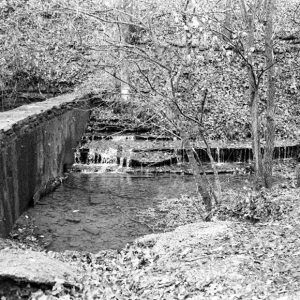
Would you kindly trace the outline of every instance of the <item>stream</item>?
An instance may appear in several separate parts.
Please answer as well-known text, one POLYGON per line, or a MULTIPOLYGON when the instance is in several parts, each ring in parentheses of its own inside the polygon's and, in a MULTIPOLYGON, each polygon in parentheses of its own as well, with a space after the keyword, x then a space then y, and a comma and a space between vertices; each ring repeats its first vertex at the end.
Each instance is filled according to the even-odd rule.
MULTIPOLYGON (((66 180, 52 193, 42 198, 35 206, 30 208, 18 219, 12 236, 18 238, 30 227, 28 239, 43 239, 43 244, 47 249, 55 251, 74 250, 94 252, 107 249, 120 249, 137 238, 153 232, 152 226, 139 218, 144 212, 152 211, 155 217, 163 217, 158 206, 167 199, 179 198, 181 194, 190 196, 196 193, 193 177, 185 162, 185 155, 179 148, 176 141, 138 141, 129 136, 117 136, 109 140, 92 141, 78 147, 74 154, 75 163, 72 171, 66 180)), ((249 161, 249 149, 235 148, 222 151, 215 147, 217 165, 223 190, 224 189, 243 187, 245 180, 249 179, 249 175, 234 175, 238 165, 249 161), (228 154, 225 160, 225 152, 228 150, 228 154), (237 161, 237 165, 230 160, 237 161)))
POLYGON ((157 206, 164 197, 177 197, 181 194, 189 193, 194 190, 192 176, 186 176, 164 175, 157 176, 108 173, 71 173, 68 178, 57 190, 41 199, 37 205, 31 208, 18 220, 19 225, 27 219, 33 220, 38 229, 41 236, 52 235, 52 239, 48 249, 56 251, 77 250, 95 252, 105 249, 119 249, 140 236, 151 233, 150 228, 143 224, 135 221, 135 215, 139 212, 148 208, 157 206))
MULTIPOLYGON (((150 227, 138 220, 137 214, 151 208, 155 209, 164 198, 177 198, 182 194, 192 194, 196 192, 192 176, 166 174, 162 175, 139 175, 120 173, 71 173, 59 188, 52 193, 42 198, 38 204, 30 208, 21 216, 17 222, 18 227, 22 228, 29 220, 34 222, 38 235, 42 237, 52 236, 46 249, 55 251, 74 250, 96 252, 106 249, 120 249, 130 242, 141 236, 151 233, 150 227)), ((221 179, 224 186, 228 185, 228 182, 233 180, 233 175, 222 175, 221 179)), ((237 177, 234 182, 238 182, 237 177)))

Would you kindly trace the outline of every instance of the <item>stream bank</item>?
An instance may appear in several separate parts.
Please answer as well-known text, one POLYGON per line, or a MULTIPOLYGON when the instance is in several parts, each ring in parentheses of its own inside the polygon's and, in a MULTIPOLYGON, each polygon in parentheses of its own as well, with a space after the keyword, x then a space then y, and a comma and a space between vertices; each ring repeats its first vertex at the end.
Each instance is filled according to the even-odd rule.
MULTIPOLYGON (((225 222, 219 221, 221 215, 216 215, 213 222, 205 223, 197 221, 198 215, 186 201, 169 203, 165 201, 164 208, 170 213, 163 217, 166 233, 146 235, 118 250, 107 250, 96 252, 70 250, 62 252, 53 252, 40 245, 34 235, 24 235, 24 239, 0 240, 0 296, 4 296, 6 300, 25 299, 39 300, 44 299, 111 299, 115 298, 128 299, 263 299, 297 300, 300 296, 299 285, 300 255, 299 251, 300 215, 299 189, 295 189, 294 162, 289 165, 278 163, 275 168, 275 176, 281 175, 266 199, 274 205, 276 214, 269 215, 255 225, 227 214, 225 222), (33 261, 23 260, 22 274, 18 266, 9 273, 1 266, 1 258, 5 263, 14 250, 22 257, 28 255, 34 258, 41 257, 33 261), (64 276, 56 277, 57 273, 50 272, 48 278, 43 275, 48 268, 47 262, 53 265, 53 260, 59 264, 72 267, 74 282, 68 282, 64 276), (38 267, 42 275, 36 282, 29 276, 38 267), (167 223, 172 218, 174 223, 167 223), (9 286, 10 293, 6 292, 9 286), (183 219, 187 223, 181 223, 183 219)), ((243 193, 228 193, 225 207, 239 203, 240 196, 247 195, 247 189, 243 193)), ((155 219, 151 212, 145 212, 143 221, 150 221, 151 217, 155 219)))
MULTIPOLYGON (((143 237, 132 242, 125 246, 117 246, 118 250, 89 251, 76 251, 82 242, 74 243, 71 249, 60 252, 51 252, 51 245, 55 244, 52 231, 41 232, 29 215, 24 215, 24 224, 20 223, 12 234, 13 241, 0 241, 0 262, 6 262, 15 248, 20 257, 32 257, 35 261, 24 260, 21 273, 18 266, 10 273, 0 266, 0 295, 10 299, 114 299, 284 299, 299 299, 299 240, 300 224, 299 189, 295 188, 294 168, 296 162, 286 165, 278 161, 275 168, 275 176, 278 178, 272 191, 264 195, 271 206, 266 208, 267 214, 254 225, 247 221, 243 211, 238 211, 241 199, 247 203, 251 175, 247 174, 239 188, 233 186, 235 174, 231 175, 224 185, 235 190, 227 193, 222 212, 214 216, 214 222, 206 223, 200 222, 193 196, 183 197, 178 196, 176 180, 172 177, 191 178, 185 175, 166 174, 174 184, 167 189, 176 192, 176 198, 163 199, 158 205, 160 211, 156 211, 150 206, 144 206, 138 214, 140 226, 149 229, 145 224, 150 225, 158 231, 166 232, 143 237), (67 269, 72 266, 74 278, 72 282, 66 280, 63 274, 55 278, 56 272, 50 272, 48 277, 43 276, 46 269, 51 265, 63 263, 67 269), (33 279, 29 276, 37 267, 41 270, 42 280, 33 279), (228 214, 228 210, 232 212, 240 212, 239 216, 228 214), (7 285, 13 293, 7 294, 7 285)), ((136 176, 138 174, 128 174, 119 169, 127 168, 115 155, 117 151, 108 151, 108 162, 101 163, 112 165, 117 169, 106 169, 107 173, 93 174, 88 169, 73 174, 59 189, 78 189, 80 198, 94 210, 103 203, 109 210, 104 194, 114 195, 93 190, 99 182, 104 192, 108 190, 100 176, 123 178, 123 183, 129 186, 128 175, 136 176), (88 176, 98 178, 94 183, 88 176), (84 180, 79 179, 82 175, 84 180)), ((90 235, 89 240, 94 241, 101 233, 99 228, 89 227, 84 228, 83 219, 78 217, 82 203, 77 200, 75 209, 64 205, 73 201, 69 195, 55 201, 50 194, 47 201, 41 200, 37 207, 42 210, 47 206, 52 210, 46 218, 57 221, 58 227, 82 226, 80 230, 73 230, 83 237, 90 235), (58 218, 52 215, 59 205, 62 213, 58 218)), ((144 172, 145 166, 138 166, 134 170, 142 170, 137 177, 158 178, 161 184, 164 177, 157 176, 154 172, 144 172)), ((130 209, 134 208, 128 204, 127 191, 119 199, 130 209)), ((112 185, 115 190, 122 190, 112 179, 112 185)), ((154 185, 146 194, 157 190, 154 185)), ((159 168, 173 167, 165 164, 159 168)), ((85 165, 90 167, 97 164, 90 163, 85 165)), ((134 235, 133 240, 138 236, 134 235)))
MULTIPOLYGON (((166 220, 169 209, 165 205, 169 203, 175 207, 179 205, 186 206, 185 225, 192 220, 201 220, 200 216, 195 219, 197 211, 191 202, 191 198, 200 203, 194 184, 193 176, 164 174, 156 175, 152 174, 100 173, 71 173, 67 179, 52 193, 44 197, 33 207, 28 209, 17 221, 11 234, 14 239, 27 242, 35 242, 50 251, 63 251, 67 250, 86 251, 96 253, 101 250, 116 249, 121 249, 137 238, 150 233, 165 231, 169 227, 163 222, 157 224, 158 220, 166 220)), ((228 185, 237 189, 242 189, 243 185, 250 179, 249 175, 242 176, 230 175, 224 175, 220 177, 223 189, 227 190, 228 185)))
POLYGON ((6 274, 0 266, 0 296, 5 296, 7 300, 24 299, 40 300, 45 299, 146 299, 165 299, 170 300, 195 299, 264 299, 297 300, 300 295, 299 285, 300 255, 299 251, 300 213, 299 189, 282 187, 278 185, 273 192, 273 201, 289 203, 293 208, 279 218, 272 218, 259 223, 254 226, 247 222, 228 221, 198 222, 177 227, 174 231, 146 236, 118 251, 103 251, 93 254, 88 252, 66 251, 62 253, 33 251, 26 246, 8 244, 4 250, 0 241, 0 258, 8 258, 9 249, 17 248, 20 255, 32 255, 46 258, 41 261, 35 259, 35 263, 23 261, 22 270, 29 272, 38 266, 42 275, 47 269, 47 261, 53 260, 57 263, 72 266, 74 280, 72 284, 63 277, 58 277, 51 281, 52 275, 43 279, 49 285, 36 284, 28 279, 29 275, 23 273, 21 278, 17 267, 14 274, 6 274), (7 277, 11 278, 10 295, 3 293, 3 284, 7 277), (27 282, 26 288, 23 282, 27 282))
MULTIPOLYGON (((123 119, 110 117, 110 118, 97 119, 92 115, 84 135, 74 154, 74 164, 68 177, 57 190, 39 200, 19 218, 11 234, 14 239, 31 244, 37 244, 46 249, 57 251, 74 250, 94 252, 110 249, 120 249, 140 236, 154 232, 161 232, 202 218, 194 218, 197 213, 195 203, 201 202, 196 192, 191 169, 188 164, 186 152, 181 146, 181 141, 163 134, 144 124, 137 124, 124 116, 123 119), (177 207, 184 210, 184 216, 166 215, 171 206, 174 211, 177 207), (172 221, 172 217, 178 221, 172 221), (167 218, 170 224, 166 224, 167 218), (171 222, 174 226, 170 227, 171 222)), ((241 193, 252 181, 251 168, 251 154, 250 147, 246 142, 242 146, 236 143, 225 146, 212 142, 212 148, 223 189, 227 193, 232 193, 231 190, 236 189, 235 194, 241 193)), ((279 165, 291 157, 295 157, 298 149, 296 145, 286 145, 278 144, 276 161, 279 165)), ((207 161, 207 154, 201 143, 193 143, 203 164, 203 170, 208 176, 213 173, 207 161)), ((280 174, 274 180, 284 183, 280 174)))

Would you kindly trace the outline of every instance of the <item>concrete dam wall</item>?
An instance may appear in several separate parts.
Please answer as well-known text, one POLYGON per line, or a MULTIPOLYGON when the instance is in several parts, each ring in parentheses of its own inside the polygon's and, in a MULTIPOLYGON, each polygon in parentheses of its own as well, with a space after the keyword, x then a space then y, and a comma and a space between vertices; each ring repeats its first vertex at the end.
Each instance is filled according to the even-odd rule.
POLYGON ((84 132, 86 124, 90 115, 89 104, 89 100, 79 98, 74 94, 69 94, 50 99, 46 101, 22 106, 13 110, 0 113, 0 237, 6 236, 9 232, 17 218, 26 210, 35 197, 37 198, 50 181, 62 175, 65 168, 73 163, 73 156, 74 149, 84 132))

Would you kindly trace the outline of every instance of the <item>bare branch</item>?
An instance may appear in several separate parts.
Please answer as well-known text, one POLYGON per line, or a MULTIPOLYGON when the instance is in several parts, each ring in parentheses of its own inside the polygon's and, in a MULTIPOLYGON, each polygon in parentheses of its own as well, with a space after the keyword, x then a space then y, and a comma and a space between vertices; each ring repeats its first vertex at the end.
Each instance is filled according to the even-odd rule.
POLYGON ((122 21, 118 20, 109 19, 101 18, 100 16, 84 11, 79 11, 73 8, 67 7, 63 7, 62 5, 61 9, 71 11, 85 15, 102 22, 105 23, 121 25, 125 25, 129 26, 129 25, 141 28, 142 29, 147 30, 147 26, 146 28, 144 25, 131 22, 122 21))

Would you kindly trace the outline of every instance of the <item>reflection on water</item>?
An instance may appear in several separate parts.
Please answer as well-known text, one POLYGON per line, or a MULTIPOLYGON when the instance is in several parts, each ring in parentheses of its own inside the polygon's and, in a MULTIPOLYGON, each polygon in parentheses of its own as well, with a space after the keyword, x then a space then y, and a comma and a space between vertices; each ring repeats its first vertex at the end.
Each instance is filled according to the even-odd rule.
POLYGON ((42 199, 40 204, 25 213, 33 218, 41 233, 51 230, 53 240, 48 249, 59 251, 70 249, 83 250, 94 252, 104 249, 118 249, 140 236, 150 233, 149 227, 135 221, 136 213, 159 204, 160 200, 165 197, 177 197, 181 194, 190 194, 195 192, 192 177, 182 176, 153 176, 121 174, 73 173, 56 191, 42 199))
MULTIPOLYGON (((72 250, 78 250, 94 252, 105 249, 120 249, 140 236, 151 233, 149 226, 136 222, 137 214, 149 208, 155 208, 164 197, 169 198, 178 197, 182 194, 192 194, 196 192, 192 176, 168 175, 158 175, 154 176, 111 173, 72 173, 66 181, 53 193, 41 199, 40 203, 26 212, 20 219, 27 215, 34 220, 40 234, 52 237, 52 241, 48 248, 55 251, 72 250)), ((224 187, 238 183, 240 179, 229 175, 220 177, 224 187)))

